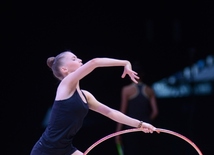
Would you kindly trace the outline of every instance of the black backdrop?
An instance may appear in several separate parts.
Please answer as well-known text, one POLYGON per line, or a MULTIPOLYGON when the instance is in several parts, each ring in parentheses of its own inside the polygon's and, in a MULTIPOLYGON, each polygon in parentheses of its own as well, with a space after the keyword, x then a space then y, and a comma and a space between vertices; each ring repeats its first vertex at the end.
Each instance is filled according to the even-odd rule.
MULTIPOLYGON (((54 98, 57 82, 46 65, 47 57, 54 56, 60 52, 68 49, 72 51, 85 62, 94 57, 113 57, 132 61, 139 60, 143 63, 147 72, 146 82, 151 84, 178 71, 202 58, 213 53, 213 11, 214 7, 212 1, 185 2, 177 1, 154 2, 156 1, 135 2, 88 1, 74 1, 67 3, 52 2, 48 3, 30 2, 14 2, 2 3, 1 33, 2 39, 2 79, 1 86, 2 90, 1 127, 3 138, 2 150, 4 155, 15 154, 28 155, 32 146, 39 137, 44 129, 41 125, 44 117, 54 98)), ((176 99, 158 99, 158 105, 160 109, 160 114, 154 125, 180 132, 191 138, 196 142, 205 154, 211 154, 213 143, 208 142, 211 138, 211 109, 213 101, 213 96, 195 96, 194 98, 176 99)), ((121 80, 122 68, 103 68, 96 70, 80 82, 83 89, 89 89, 99 100, 112 107, 118 109, 120 98, 120 88, 130 80, 126 78, 121 80)), ((112 121, 90 111, 83 127, 77 136, 76 145, 83 151, 94 142, 102 137, 113 132, 116 124, 112 121)), ((170 154, 196 154, 183 143, 162 134, 157 136, 151 135, 154 140, 154 147, 157 152, 165 151, 170 154)), ((100 146, 102 154, 117 154, 113 138, 100 146)))

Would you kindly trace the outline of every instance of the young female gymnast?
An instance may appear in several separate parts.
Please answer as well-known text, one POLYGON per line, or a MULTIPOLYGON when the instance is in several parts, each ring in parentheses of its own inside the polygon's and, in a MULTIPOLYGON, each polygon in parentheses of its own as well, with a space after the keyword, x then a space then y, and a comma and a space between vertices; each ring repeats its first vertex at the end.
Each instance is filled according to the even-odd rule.
POLYGON ((55 57, 51 57, 47 59, 47 64, 52 70, 55 77, 60 80, 56 93, 55 99, 53 104, 49 122, 44 132, 35 144, 32 149, 30 155, 83 155, 83 153, 74 146, 73 147, 72 141, 75 135, 81 127, 83 123, 84 119, 87 114, 89 109, 99 113, 117 122, 134 127, 142 128, 143 132, 148 133, 152 133, 157 130, 153 125, 134 118, 129 117, 122 113, 107 106, 100 102, 89 92, 80 88, 79 81, 93 71, 95 68, 102 67, 123 66, 124 70, 122 76, 123 79, 126 75, 129 75, 132 81, 137 82, 138 77, 136 72, 132 70, 132 67, 130 62, 126 60, 121 60, 109 58, 95 58, 90 60, 84 64, 82 64, 82 60, 78 58, 75 54, 69 51, 66 51, 61 53, 55 57))

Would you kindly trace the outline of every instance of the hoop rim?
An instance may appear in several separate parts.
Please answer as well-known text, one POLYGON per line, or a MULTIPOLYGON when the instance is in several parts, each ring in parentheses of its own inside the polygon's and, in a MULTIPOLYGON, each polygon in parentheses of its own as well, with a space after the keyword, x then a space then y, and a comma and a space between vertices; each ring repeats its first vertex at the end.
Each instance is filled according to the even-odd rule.
MULTIPOLYGON (((142 128, 131 128, 133 129, 128 129, 119 131, 108 135, 102 138, 94 143, 87 149, 86 150, 83 154, 84 155, 86 155, 95 147, 106 140, 116 136, 128 133, 135 132, 143 131, 142 128)), ((188 143, 196 150, 199 155, 203 155, 201 151, 196 144, 189 139, 183 135, 179 133, 169 130, 161 128, 157 128, 156 131, 157 133, 157 131, 161 133, 161 132, 164 133, 172 135, 178 137, 182 139, 188 143)))

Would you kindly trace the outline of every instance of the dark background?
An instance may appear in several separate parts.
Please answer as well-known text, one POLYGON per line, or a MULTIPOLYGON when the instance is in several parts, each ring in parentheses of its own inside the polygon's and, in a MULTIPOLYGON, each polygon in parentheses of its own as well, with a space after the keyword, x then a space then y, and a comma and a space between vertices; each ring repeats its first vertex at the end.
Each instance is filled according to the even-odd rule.
MULTIPOLYGON (((142 62, 147 73, 146 83, 151 84, 176 72, 213 53, 214 15, 214 8, 213 1, 125 1, 85 1, 72 1, 68 3, 58 2, 9 2, 1 4, 1 45, 2 61, 1 86, 2 90, 1 119, 2 147, 3 155, 17 154, 22 155, 28 155, 33 145, 39 137, 44 129, 41 124, 47 111, 54 99, 57 82, 46 64, 46 60, 49 56, 53 56, 65 50, 71 50, 85 62, 94 57, 111 57, 133 61, 138 60, 142 62)), ((205 155, 210 155, 214 146, 212 140, 212 119, 213 95, 206 96, 196 96, 184 98, 158 99, 160 114, 154 124, 158 127, 176 131, 186 136, 196 143, 205 155)), ((130 80, 126 78, 121 80, 122 68, 118 67, 97 69, 80 82, 81 87, 88 90, 94 94, 96 98, 111 107, 118 109, 120 100, 120 88, 130 80)), ((89 112, 83 127, 77 135, 75 142, 77 147, 83 151, 99 139, 115 131, 116 123, 100 115, 89 112)), ((151 150, 166 154, 198 154, 187 143, 175 137, 163 134, 152 134, 150 139, 155 140, 151 150)), ((101 144, 95 150, 94 154, 100 154, 117 155, 116 148, 113 138, 101 144)))

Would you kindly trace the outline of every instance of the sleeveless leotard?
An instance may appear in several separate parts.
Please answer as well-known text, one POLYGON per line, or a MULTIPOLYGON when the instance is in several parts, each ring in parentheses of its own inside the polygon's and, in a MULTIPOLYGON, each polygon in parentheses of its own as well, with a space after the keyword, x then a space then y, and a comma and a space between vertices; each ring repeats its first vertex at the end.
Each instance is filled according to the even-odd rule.
MULTIPOLYGON (((127 115, 142 121, 151 123, 151 121, 150 117, 151 111, 150 101, 149 100, 142 90, 144 90, 146 86, 147 85, 142 84, 138 84, 137 86, 138 90, 138 94, 133 98, 128 101, 127 110, 127 115)), ((143 154, 151 154, 151 152, 146 148, 150 148, 150 147, 152 144, 150 135, 141 133, 139 132, 134 132, 136 133, 129 134, 125 134, 123 137, 123 142, 124 154, 129 155, 136 155, 143 151, 143 154)), ((134 127, 126 126, 125 124, 124 128, 127 129, 132 128, 134 127)))
MULTIPOLYGON (((70 98, 62 100, 55 100, 53 105, 52 108, 49 122, 47 127, 37 143, 37 148, 39 144, 40 146, 40 150, 46 155, 46 154, 57 155, 63 155, 72 154, 77 149, 72 145, 72 141, 75 135, 79 130, 82 126, 84 119, 88 112, 89 108, 88 109, 88 104, 84 102, 83 101, 79 95, 77 89, 72 96, 70 98)), ((31 155, 36 155, 36 153, 34 154, 31 155)))
POLYGON ((143 88, 144 90, 145 85, 141 84, 138 84, 137 86, 138 92, 137 96, 136 96, 128 101, 127 114, 129 116, 137 119, 142 120, 146 122, 150 122, 150 120, 151 108, 149 99, 142 93, 143 88))

